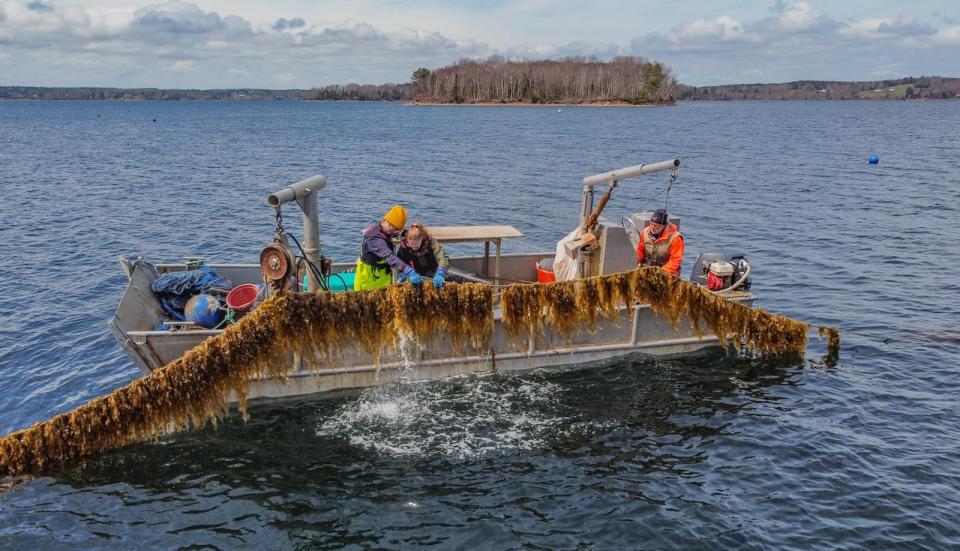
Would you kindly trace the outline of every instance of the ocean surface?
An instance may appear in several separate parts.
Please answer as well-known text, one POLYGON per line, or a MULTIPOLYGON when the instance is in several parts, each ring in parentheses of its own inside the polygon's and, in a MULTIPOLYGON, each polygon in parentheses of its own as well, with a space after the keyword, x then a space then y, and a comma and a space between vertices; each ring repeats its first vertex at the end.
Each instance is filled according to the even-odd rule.
MULTIPOLYGON (((212 262, 254 262, 274 230, 265 194, 309 175, 324 174, 330 183, 321 194, 322 250, 340 262, 355 259, 360 229, 400 202, 427 225, 512 224, 527 236, 506 244, 506 252, 547 250, 575 224, 582 177, 624 166, 679 157, 684 164, 668 199, 686 237, 685 276, 699 251, 733 245, 748 253, 760 306, 814 323, 846 328, 839 364, 821 362, 826 347, 814 337, 804 359, 758 361, 720 352, 669 362, 637 355, 600 365, 419 384, 389 384, 359 393, 254 408, 249 423, 232 416, 220 428, 180 434, 95 457, 60 474, 0 487, 0 549, 257 549, 482 548, 505 549, 948 549, 960 544, 960 102, 761 102, 689 103, 667 108, 418 107, 375 103, 212 103, 0 102, 0 434, 20 429, 122 386, 140 374, 106 329, 126 282, 115 258, 140 255, 159 262, 200 254, 212 262)), ((606 211, 613 217, 662 206, 666 174, 624 182, 606 211)), ((299 228, 299 213, 290 208, 286 226, 299 228)))

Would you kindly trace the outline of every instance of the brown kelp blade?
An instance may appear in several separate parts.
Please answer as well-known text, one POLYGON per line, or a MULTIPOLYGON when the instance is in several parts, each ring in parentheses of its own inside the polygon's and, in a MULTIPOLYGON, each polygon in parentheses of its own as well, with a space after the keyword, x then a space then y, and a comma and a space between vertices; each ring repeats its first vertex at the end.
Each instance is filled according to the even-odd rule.
POLYGON ((423 340, 438 331, 449 334, 455 347, 483 347, 492 330, 493 287, 470 284, 421 289, 408 285, 361 293, 276 294, 222 334, 211 337, 173 362, 109 394, 93 400, 77 408, 0 439, 0 477, 48 472, 75 459, 191 426, 199 427, 224 415, 232 392, 244 413, 248 380, 268 376, 285 376, 290 366, 286 355, 293 350, 313 359, 315 367, 341 353, 346 347, 358 344, 377 360, 385 347, 394 346, 399 330, 423 340))
POLYGON ((609 275, 543 285, 514 285, 502 289, 500 305, 503 311, 503 321, 508 334, 517 336, 535 332, 548 325, 567 337, 578 327, 594 327, 598 317, 611 318, 617 314, 619 307, 629 307, 638 303, 649 304, 653 311, 666 317, 675 327, 685 316, 699 334, 702 322, 725 346, 729 343, 739 347, 741 343, 761 354, 802 353, 807 343, 808 324, 728 300, 692 283, 670 275, 657 267, 645 267, 635 270, 609 275))
MULTIPOLYGON (((429 285, 420 288, 407 284, 361 293, 276 294, 234 325, 188 352, 184 356, 110 394, 0 439, 0 477, 49 472, 79 458, 188 427, 200 427, 226 414, 232 393, 245 415, 247 381, 265 377, 284 377, 291 366, 287 355, 297 351, 314 369, 330 363, 350 347, 359 346, 377 361, 386 348, 396 346, 401 331, 425 343, 436 334, 448 334, 455 349, 485 349, 493 332, 494 287, 475 284, 449 285, 437 290, 429 285)), ((724 343, 744 344, 762 354, 801 353, 807 342, 807 324, 720 298, 697 286, 666 274, 658 268, 644 268, 633 271, 549 285, 521 284, 503 288, 500 299, 504 325, 509 336, 522 339, 548 325, 567 336, 580 327, 593 327, 599 318, 613 319, 622 307, 645 302, 676 326, 686 316, 700 334, 702 323, 724 343)))
POLYGON ((839 360, 840 343, 839 330, 835 327, 826 327, 822 326, 818 328, 818 335, 820 339, 827 338, 827 353, 824 357, 825 362, 829 365, 835 365, 839 360))

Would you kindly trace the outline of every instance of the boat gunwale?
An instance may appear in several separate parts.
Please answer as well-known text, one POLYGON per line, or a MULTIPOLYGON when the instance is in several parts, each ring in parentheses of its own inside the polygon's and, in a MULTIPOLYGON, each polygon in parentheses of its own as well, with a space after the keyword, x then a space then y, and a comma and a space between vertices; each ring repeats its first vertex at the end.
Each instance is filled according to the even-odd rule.
MULTIPOLYGON (((182 336, 186 335, 197 336, 215 336, 223 333, 226 329, 185 329, 181 330, 157 330, 129 331, 125 333, 129 337, 145 337, 182 336)), ((719 295, 729 300, 733 300, 739 302, 749 301, 750 302, 754 301, 758 298, 752 293, 741 291, 733 291, 728 294, 723 294, 719 295)), ((630 307, 636 312, 651 308, 650 304, 636 304, 630 307)), ((499 309, 499 306, 494 306, 494 322, 502 321, 502 314, 499 309)), ((617 306, 617 313, 625 311, 628 307, 624 305, 617 306)))

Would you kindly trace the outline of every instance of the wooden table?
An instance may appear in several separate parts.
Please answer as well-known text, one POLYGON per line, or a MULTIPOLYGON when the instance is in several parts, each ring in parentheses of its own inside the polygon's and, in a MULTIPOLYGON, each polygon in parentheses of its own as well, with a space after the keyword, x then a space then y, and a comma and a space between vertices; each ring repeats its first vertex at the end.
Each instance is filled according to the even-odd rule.
POLYGON ((503 238, 517 238, 525 236, 522 232, 509 225, 494 225, 490 226, 464 226, 430 227, 429 231, 433 238, 442 243, 453 243, 484 242, 484 252, 483 271, 485 276, 489 277, 490 243, 494 244, 496 248, 494 270, 494 277, 499 283, 500 271, 501 245, 503 238))

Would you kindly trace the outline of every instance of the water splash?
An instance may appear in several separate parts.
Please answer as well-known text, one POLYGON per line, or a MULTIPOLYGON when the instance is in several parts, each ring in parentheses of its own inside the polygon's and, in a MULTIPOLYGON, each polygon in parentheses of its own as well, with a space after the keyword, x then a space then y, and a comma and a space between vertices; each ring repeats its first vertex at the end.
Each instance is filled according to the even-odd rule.
POLYGON ((494 375, 483 376, 469 375, 432 383, 418 382, 419 358, 422 346, 408 335, 402 335, 399 345, 401 365, 396 376, 364 391, 355 399, 343 403, 332 416, 322 421, 317 432, 320 436, 346 439, 354 446, 383 454, 408 457, 439 457, 458 460, 469 460, 533 450, 545 446, 550 436, 569 426, 570 418, 562 412, 561 387, 533 374, 522 377, 494 375))

